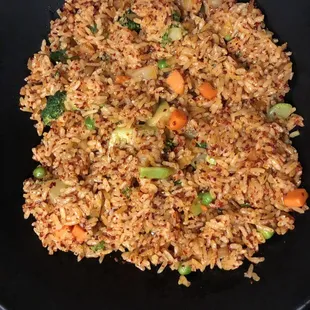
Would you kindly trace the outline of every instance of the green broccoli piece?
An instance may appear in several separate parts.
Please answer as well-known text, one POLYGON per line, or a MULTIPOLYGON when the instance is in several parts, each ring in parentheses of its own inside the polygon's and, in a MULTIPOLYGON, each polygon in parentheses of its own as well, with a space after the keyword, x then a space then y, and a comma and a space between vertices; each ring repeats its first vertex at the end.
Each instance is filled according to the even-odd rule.
POLYGON ((167 44, 171 43, 172 40, 169 38, 169 33, 167 30, 163 36, 161 42, 161 44, 164 48, 167 44))
POLYGON ((138 33, 141 31, 141 27, 140 24, 137 23, 132 20, 133 17, 135 17, 135 13, 130 10, 128 10, 123 16, 119 18, 118 22, 119 22, 121 26, 126 27, 130 30, 135 31, 138 33))
POLYGON ((175 11, 173 11, 172 14, 172 20, 178 22, 182 21, 181 20, 181 16, 179 12, 175 11))
POLYGON ((96 34, 98 32, 98 28, 96 23, 93 25, 89 25, 88 27, 93 34, 96 34))
POLYGON ((164 150, 168 152, 172 151, 176 146, 176 145, 173 141, 172 139, 168 139, 165 141, 165 145, 164 150))
POLYGON ((68 57, 66 51, 67 50, 60 50, 52 52, 50 54, 50 58, 51 62, 55 65, 57 62, 66 63, 68 59, 68 57))
POLYGON ((96 252, 100 250, 104 250, 105 248, 105 243, 106 242, 102 241, 97 244, 91 247, 91 249, 95 252, 96 252))
POLYGON ((202 141, 204 142, 198 143, 196 143, 196 147, 200 148, 207 149, 207 147, 208 147, 206 142, 202 141))
POLYGON ((50 125, 51 121, 56 119, 62 115, 65 111, 65 108, 64 103, 66 99, 66 92, 57 91, 53 96, 48 97, 46 106, 41 113, 41 116, 43 121, 45 125, 50 125))

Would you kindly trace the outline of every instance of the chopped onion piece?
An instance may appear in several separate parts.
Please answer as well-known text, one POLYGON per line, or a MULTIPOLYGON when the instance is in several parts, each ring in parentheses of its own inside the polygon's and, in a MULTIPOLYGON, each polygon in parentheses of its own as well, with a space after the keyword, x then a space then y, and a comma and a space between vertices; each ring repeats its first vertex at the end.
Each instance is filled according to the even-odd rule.
POLYGON ((206 162, 210 164, 211 165, 216 165, 217 161, 216 163, 216 159, 213 158, 208 155, 206 159, 206 162))
POLYGON ((171 113, 169 104, 165 101, 158 106, 158 107, 154 115, 151 119, 148 120, 146 124, 149 126, 154 127, 158 124, 159 121, 168 121, 169 118, 171 113))
POLYGON ((117 128, 112 132, 111 137, 111 138, 109 142, 109 148, 111 148, 116 144, 122 142, 126 143, 127 144, 132 144, 134 137, 135 130, 132 128, 117 128))
POLYGON ((222 5, 222 2, 224 1, 220 0, 210 0, 208 1, 210 6, 213 8, 217 8, 222 5))
POLYGON ((173 28, 169 29, 168 36, 172 41, 177 41, 181 40, 183 36, 182 31, 183 30, 179 27, 171 27, 173 28))
POLYGON ((49 193, 49 197, 52 203, 56 203, 58 197, 59 197, 63 188, 64 190, 67 186, 63 181, 59 180, 51 180, 47 182, 51 185, 51 187, 49 193))
POLYGON ((279 118, 283 119, 287 119, 294 111, 294 110, 291 104, 283 103, 278 103, 271 107, 268 112, 267 115, 272 119, 276 116, 279 118))
POLYGON ((154 65, 151 65, 144 67, 134 70, 128 72, 128 75, 133 78, 143 79, 148 80, 157 79, 158 71, 158 67, 154 65))
POLYGON ((297 130, 293 132, 289 135, 291 137, 289 138, 294 138, 299 136, 300 134, 299 130, 297 130))

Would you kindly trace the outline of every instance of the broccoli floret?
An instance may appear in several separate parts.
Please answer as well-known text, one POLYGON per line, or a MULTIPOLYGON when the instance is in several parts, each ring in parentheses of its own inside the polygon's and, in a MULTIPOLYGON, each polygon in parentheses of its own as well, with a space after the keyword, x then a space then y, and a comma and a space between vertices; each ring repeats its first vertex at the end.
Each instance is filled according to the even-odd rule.
POLYGON ((172 17, 173 21, 180 22, 181 20, 181 16, 179 12, 175 11, 172 12, 172 17))
POLYGON ((169 34, 167 30, 167 33, 166 31, 162 38, 161 44, 164 48, 167 44, 171 43, 172 40, 169 38, 169 34))
POLYGON ((66 63, 68 59, 68 57, 66 51, 67 50, 60 50, 52 52, 50 54, 50 58, 51 62, 55 65, 57 62, 66 63))
POLYGON ((207 149, 207 143, 203 141, 204 142, 198 143, 196 143, 196 147, 200 148, 207 149))
POLYGON ((118 22, 119 22, 121 26, 126 27, 130 30, 135 31, 138 33, 141 31, 141 27, 140 24, 137 23, 132 20, 132 17, 135 17, 135 14, 130 10, 128 10, 123 16, 119 18, 118 22))
POLYGON ((62 115, 64 113, 65 109, 64 103, 66 99, 66 92, 57 91, 53 96, 48 97, 46 106, 41 113, 41 116, 43 121, 45 125, 49 125, 51 121, 56 119, 62 115))

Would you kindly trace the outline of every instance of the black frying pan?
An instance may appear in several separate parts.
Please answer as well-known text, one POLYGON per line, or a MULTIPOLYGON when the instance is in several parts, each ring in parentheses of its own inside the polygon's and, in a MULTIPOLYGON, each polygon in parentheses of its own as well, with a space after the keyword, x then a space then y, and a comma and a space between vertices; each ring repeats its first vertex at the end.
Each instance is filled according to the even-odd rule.
MULTIPOLYGON (((159 276, 154 272, 142 272, 130 264, 117 263, 113 260, 117 255, 106 258, 101 266, 96 260, 86 259, 78 264, 73 254, 59 253, 50 257, 34 233, 29 221, 24 221, 21 207, 23 203, 22 192, 22 181, 29 176, 36 164, 31 160, 32 155, 31 150, 39 141, 28 114, 20 112, 18 107, 19 91, 27 74, 26 64, 28 58, 38 51, 42 40, 48 33, 50 20, 56 18, 55 10, 63 5, 61 0, 0 0, 0 124, 2 176, 0 202, 1 211, 0 238, 0 303, 7 309, 59 310, 68 309, 202 309, 310 309, 310 212, 297 217, 295 230, 282 237, 276 236, 261 247, 261 253, 267 260, 255 268, 262 280, 254 284, 242 276, 249 265, 245 263, 239 270, 231 272, 216 270, 193 274, 188 279, 193 283, 189 289, 176 285, 178 275, 174 272, 166 271, 159 276)), ((267 16, 267 24, 282 42, 287 41, 293 54, 295 77, 291 84, 292 90, 286 99, 297 107, 298 113, 304 116, 306 127, 301 130, 301 136, 293 140, 300 154, 300 160, 304 168, 303 186, 310 190, 310 19, 310 0, 257 0, 258 4, 267 16)))

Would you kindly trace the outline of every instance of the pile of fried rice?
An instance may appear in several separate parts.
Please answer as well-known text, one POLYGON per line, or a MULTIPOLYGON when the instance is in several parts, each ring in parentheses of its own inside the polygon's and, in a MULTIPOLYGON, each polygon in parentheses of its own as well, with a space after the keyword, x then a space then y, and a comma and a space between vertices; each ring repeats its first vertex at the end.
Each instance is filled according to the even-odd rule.
POLYGON ((291 136, 297 136, 296 126, 303 126, 303 119, 292 110, 285 118, 270 112, 273 106, 283 102, 293 75, 290 53, 286 51, 286 44, 279 46, 272 33, 266 29, 262 12, 252 3, 237 3, 233 0, 157 0, 67 0, 57 19, 51 23, 51 30, 47 40, 43 41, 40 51, 29 60, 28 66, 31 73, 21 91, 20 107, 23 111, 30 112, 38 133, 42 138, 41 143, 33 149, 33 156, 42 172, 24 182, 25 203, 23 207, 25 217, 34 216, 34 230, 51 255, 59 250, 72 252, 79 258, 102 258, 114 251, 121 251, 123 260, 135 264, 141 271, 157 265, 159 274, 167 267, 180 272, 179 283, 187 286, 191 283, 185 278, 189 273, 216 267, 226 270, 236 269, 246 260, 256 264, 263 261, 264 257, 254 257, 260 246, 274 234, 282 235, 294 228, 294 212, 302 213, 309 208, 305 204, 293 206, 284 204, 284 196, 300 187, 302 170, 297 152, 291 144, 291 136), (51 111, 53 105, 58 107, 57 111, 51 111), (171 120, 173 115, 183 117, 171 120), (174 126, 180 121, 182 126, 174 126))

